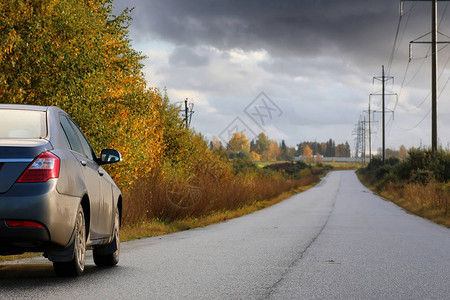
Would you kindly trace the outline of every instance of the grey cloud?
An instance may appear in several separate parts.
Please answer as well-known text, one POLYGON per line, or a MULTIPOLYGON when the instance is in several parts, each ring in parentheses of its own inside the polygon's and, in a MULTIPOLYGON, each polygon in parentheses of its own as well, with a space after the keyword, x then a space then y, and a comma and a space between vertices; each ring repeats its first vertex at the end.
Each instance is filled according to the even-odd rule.
MULTIPOLYGON (((219 1, 203 0, 129 0, 127 5, 139 7, 134 12, 132 25, 137 33, 134 38, 138 39, 150 36, 178 45, 194 46, 201 45, 210 45, 222 50, 237 48, 245 50, 254 50, 265 49, 274 56, 300 56, 333 55, 358 57, 367 61, 369 56, 380 59, 389 56, 398 18, 398 1, 386 0, 286 0, 282 1, 264 0, 223 0, 219 1)), ((415 14, 421 14, 424 9, 417 9, 415 14)))
MULTIPOLYGON (((242 102, 249 101, 262 89, 275 99, 282 97, 294 103, 292 108, 287 104, 283 107, 286 111, 284 128, 290 128, 289 124, 334 124, 345 123, 350 124, 346 133, 342 126, 335 134, 348 136, 368 100, 368 93, 378 90, 378 86, 371 86, 372 76, 381 76, 381 64, 387 65, 393 45, 398 19, 398 0, 175 0, 122 0, 115 3, 118 11, 127 6, 136 8, 132 14, 130 36, 139 45, 153 40, 166 42, 175 48, 169 58, 170 65, 161 65, 153 71, 162 74, 169 89, 199 89, 220 113, 213 116, 216 120, 225 113, 239 115, 242 102), (239 48, 245 51, 263 49, 269 53, 268 58, 260 63, 255 70, 234 66, 228 49, 239 48)), ((420 102, 423 97, 413 87, 427 90, 429 86, 429 59, 421 69, 420 57, 427 49, 428 45, 418 45, 414 47, 415 60, 409 66, 409 72, 405 72, 408 62, 408 42, 430 31, 430 4, 425 2, 405 2, 405 13, 400 27, 398 47, 390 75, 395 77, 394 93, 405 81, 402 99, 408 94, 412 102, 420 102), (413 6, 412 14, 408 13, 413 6)), ((439 31, 450 36, 450 7, 439 31)), ((199 112, 196 117, 197 124, 210 124, 209 119, 204 119, 208 114, 199 112)), ((439 18, 440 20, 450 2, 439 2, 439 18)), ((448 56, 448 49, 440 53, 442 65, 448 56)), ((294 138, 300 140, 305 133, 289 132, 294 138)), ((218 134, 224 125, 220 123, 215 130, 218 134)), ((394 128, 392 134, 402 138, 406 134, 399 135, 394 128)), ((324 130, 325 138, 333 136, 324 130)), ((446 75, 441 78, 441 85, 447 79, 446 75)))
POLYGON ((199 54, 193 49, 186 47, 178 47, 172 52, 169 58, 169 63, 172 65, 186 67, 198 67, 208 65, 209 61, 208 56, 199 54))

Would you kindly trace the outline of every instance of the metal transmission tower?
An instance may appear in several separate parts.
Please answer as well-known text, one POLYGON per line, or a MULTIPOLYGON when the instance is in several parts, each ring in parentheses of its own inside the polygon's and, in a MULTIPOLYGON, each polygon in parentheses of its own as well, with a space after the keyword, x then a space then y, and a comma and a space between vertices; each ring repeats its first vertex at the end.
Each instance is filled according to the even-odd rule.
POLYGON ((361 132, 362 134, 361 127, 361 123, 359 120, 358 123, 354 126, 356 127, 351 135, 356 136, 355 139, 355 158, 356 158, 360 157, 358 156, 360 151, 361 143, 361 132))
POLYGON ((393 77, 386 77, 385 74, 384 70, 384 66, 382 66, 382 76, 380 77, 374 77, 373 80, 381 81, 382 85, 382 93, 380 94, 373 93, 369 95, 371 96, 376 95, 381 95, 382 97, 382 155, 383 165, 385 162, 385 110, 386 112, 385 105, 385 96, 388 95, 396 95, 398 94, 390 93, 386 93, 385 87, 385 83, 390 80, 393 80, 393 77))
POLYGON ((450 43, 448 42, 438 42, 437 37, 437 2, 450 1, 450 0, 401 0, 400 3, 401 8, 399 13, 402 13, 403 2, 407 1, 426 2, 431 2, 432 6, 431 27, 431 34, 432 38, 431 42, 423 42, 411 41, 410 44, 415 43, 431 43, 432 50, 431 69, 431 83, 432 105, 432 151, 434 154, 437 150, 438 142, 438 135, 437 130, 438 124, 437 111, 438 87, 437 74, 438 68, 437 43, 450 43))
POLYGON ((366 161, 366 141, 367 137, 366 128, 366 123, 368 123, 365 116, 361 116, 361 118, 355 126, 355 128, 353 131, 352 135, 355 136, 355 147, 355 158, 361 157, 362 162, 364 165, 366 161), (358 155, 361 154, 360 156, 358 155))
MULTIPOLYGON (((363 156, 362 154, 363 161, 363 165, 365 165, 367 156, 366 141, 368 138, 369 142, 369 162, 371 159, 371 137, 370 139, 371 131, 371 126, 370 124, 371 122, 366 120, 366 115, 362 116, 363 120, 359 121, 361 125, 362 135, 362 150, 363 156), (367 135, 366 124, 370 125, 369 126, 369 132, 367 135)), ((369 119, 370 121, 370 112, 369 114, 369 119)))
POLYGON ((361 120, 362 126, 361 125, 362 129, 362 150, 363 166, 365 165, 366 161, 366 126, 365 115, 362 122, 361 120))
POLYGON ((369 99, 368 110, 364 110, 363 112, 367 112, 368 114, 368 122, 367 120, 368 125, 368 129, 369 151, 369 161, 373 160, 372 159, 372 136, 373 132, 372 127, 372 123, 377 123, 377 121, 373 121, 372 114, 376 113, 374 112, 376 111, 371 110, 371 97, 377 95, 382 95, 380 94, 372 93, 369 95, 369 99))

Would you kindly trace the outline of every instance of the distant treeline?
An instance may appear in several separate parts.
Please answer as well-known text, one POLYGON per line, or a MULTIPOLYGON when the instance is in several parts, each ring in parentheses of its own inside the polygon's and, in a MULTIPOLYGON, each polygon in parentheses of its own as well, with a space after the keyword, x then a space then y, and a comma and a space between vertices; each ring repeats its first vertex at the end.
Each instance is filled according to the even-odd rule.
POLYGON ((280 144, 270 138, 266 134, 261 133, 254 139, 250 141, 244 133, 235 132, 224 148, 223 144, 216 136, 210 143, 210 148, 214 150, 219 150, 225 152, 230 159, 237 158, 248 158, 254 161, 290 161, 299 156, 312 156, 319 155, 325 157, 351 157, 350 145, 346 141, 345 143, 336 145, 333 139, 330 138, 327 142, 304 142, 297 144, 297 147, 288 147, 283 139, 280 144))

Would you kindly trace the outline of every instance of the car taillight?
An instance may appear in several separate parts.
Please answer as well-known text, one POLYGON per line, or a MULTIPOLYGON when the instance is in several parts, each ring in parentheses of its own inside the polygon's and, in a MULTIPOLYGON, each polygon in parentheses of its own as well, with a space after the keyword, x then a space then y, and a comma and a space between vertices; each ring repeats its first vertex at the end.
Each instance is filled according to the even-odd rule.
POLYGON ((13 221, 9 220, 5 223, 10 227, 43 227, 43 225, 39 223, 31 221, 13 221))
POLYGON ((28 167, 22 174, 17 181, 19 183, 32 183, 45 182, 50 179, 59 177, 60 163, 60 159, 55 154, 48 152, 44 152, 37 157, 28 167))

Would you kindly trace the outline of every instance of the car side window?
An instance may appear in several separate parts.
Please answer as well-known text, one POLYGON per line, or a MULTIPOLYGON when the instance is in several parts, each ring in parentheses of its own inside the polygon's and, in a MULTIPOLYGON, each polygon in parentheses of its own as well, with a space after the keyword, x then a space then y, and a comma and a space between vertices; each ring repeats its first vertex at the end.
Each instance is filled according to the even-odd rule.
POLYGON ((76 124, 71 121, 69 121, 74 129, 75 133, 78 137, 81 143, 82 149, 83 147, 83 152, 89 159, 94 160, 94 153, 89 143, 82 132, 80 130, 76 124))
POLYGON ((81 154, 83 154, 83 149, 80 142, 77 137, 74 130, 65 116, 60 116, 60 123, 62 127, 67 139, 69 143, 69 145, 72 150, 81 154))

